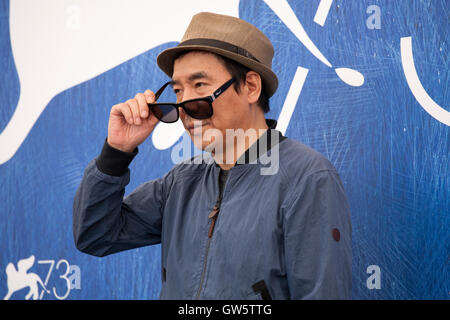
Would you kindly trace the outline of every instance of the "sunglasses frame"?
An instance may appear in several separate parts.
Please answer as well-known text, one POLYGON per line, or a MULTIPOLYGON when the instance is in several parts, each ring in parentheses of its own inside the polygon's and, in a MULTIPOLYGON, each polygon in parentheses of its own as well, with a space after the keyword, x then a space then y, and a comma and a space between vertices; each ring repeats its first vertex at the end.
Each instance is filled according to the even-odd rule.
MULTIPOLYGON (((191 117, 195 119, 205 119, 210 118, 213 114, 213 109, 212 102, 214 101, 234 83, 235 79, 232 78, 226 82, 209 96, 187 100, 179 103, 147 103, 148 107, 152 109, 159 106, 172 106, 175 108, 177 115, 176 120, 172 121, 165 121, 157 117, 161 122, 168 123, 175 123, 179 118, 179 109, 180 107, 191 117), (196 118, 186 106, 185 108, 185 104, 197 101, 203 101, 208 103, 210 109, 210 113, 208 117, 204 118, 196 118)), ((155 94, 155 102, 159 98, 162 93, 167 86, 173 82, 169 81, 162 86, 155 94)))

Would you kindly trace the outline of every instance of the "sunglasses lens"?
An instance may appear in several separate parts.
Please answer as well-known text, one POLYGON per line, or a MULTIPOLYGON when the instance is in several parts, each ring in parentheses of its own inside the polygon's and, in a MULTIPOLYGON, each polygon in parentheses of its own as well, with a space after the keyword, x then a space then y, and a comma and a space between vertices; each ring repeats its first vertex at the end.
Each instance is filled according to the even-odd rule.
POLYGON ((178 115, 177 108, 171 105, 154 105, 152 109, 152 111, 157 118, 163 122, 170 123, 176 122, 178 119, 178 115))
POLYGON ((212 116, 212 106, 206 101, 201 100, 197 100, 197 101, 186 102, 184 105, 186 113, 193 118, 198 119, 206 119, 212 116))

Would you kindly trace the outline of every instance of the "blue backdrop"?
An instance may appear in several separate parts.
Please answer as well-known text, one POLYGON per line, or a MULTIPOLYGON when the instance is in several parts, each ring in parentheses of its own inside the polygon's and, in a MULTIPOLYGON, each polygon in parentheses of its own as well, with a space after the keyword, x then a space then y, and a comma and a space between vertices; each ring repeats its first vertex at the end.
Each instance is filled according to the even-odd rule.
MULTIPOLYGON (((279 89, 271 99, 271 110, 267 117, 278 119, 298 66, 309 70, 285 134, 323 153, 336 167, 342 178, 350 203, 353 229, 353 299, 449 299, 449 283, 450 151, 449 126, 426 111, 408 85, 402 65, 401 38, 411 37, 416 71, 425 92, 449 115, 449 9, 447 0, 387 0, 333 1, 323 26, 314 20, 320 0, 287 1, 314 44, 332 64, 332 69, 316 58, 264 1, 240 0, 239 16, 255 25, 268 35, 275 47, 274 70, 280 81, 279 89), (337 76, 334 67, 352 68, 364 75, 364 85, 351 87, 337 76), (370 5, 376 5, 380 12, 368 10, 370 5)), ((110 107, 148 89, 156 89, 168 78, 156 67, 156 56, 162 50, 177 43, 166 42, 56 95, 50 101, 13 157, 0 166, 0 298, 6 297, 14 279, 23 279, 26 272, 6 276, 9 263, 20 270, 19 261, 34 255, 34 262, 28 271, 38 276, 50 292, 38 291, 41 299, 157 299, 161 286, 160 263, 160 245, 146 247, 101 258, 92 257, 76 251, 72 236, 72 207, 73 197, 87 163, 99 154, 107 132, 107 124, 110 107)), ((2 0, 0 4, 0 132, 6 127, 18 103, 21 88, 11 46, 9 18, 10 3, 2 0)), ((156 150, 150 138, 140 148, 140 153, 131 165, 131 182, 127 188, 127 194, 141 183, 161 176, 172 168, 171 149, 156 150)), ((17 286, 10 299, 24 299, 29 289, 17 286)))

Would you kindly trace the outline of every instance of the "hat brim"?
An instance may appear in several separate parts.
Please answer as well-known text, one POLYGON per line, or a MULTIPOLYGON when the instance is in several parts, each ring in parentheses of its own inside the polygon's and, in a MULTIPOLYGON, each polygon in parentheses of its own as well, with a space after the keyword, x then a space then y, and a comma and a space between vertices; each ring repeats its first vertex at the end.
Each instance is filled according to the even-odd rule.
POLYGON ((211 52, 225 57, 237 62, 250 69, 256 72, 261 76, 266 94, 270 97, 274 94, 278 86, 278 79, 274 72, 262 64, 254 60, 232 52, 219 48, 202 45, 186 45, 166 49, 159 54, 157 58, 157 63, 161 70, 172 78, 174 61, 175 57, 180 53, 186 51, 193 51, 197 50, 211 52))

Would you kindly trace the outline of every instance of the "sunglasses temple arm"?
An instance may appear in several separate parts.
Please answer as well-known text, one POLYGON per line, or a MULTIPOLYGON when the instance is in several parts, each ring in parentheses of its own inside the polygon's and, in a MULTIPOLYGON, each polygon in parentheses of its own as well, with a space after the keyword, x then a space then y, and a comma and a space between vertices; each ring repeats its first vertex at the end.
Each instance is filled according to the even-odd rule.
POLYGON ((168 82, 162 86, 155 94, 155 102, 156 102, 164 90, 171 82, 168 82))
POLYGON ((229 87, 235 80, 236 79, 232 78, 223 85, 218 89, 211 95, 212 101, 213 101, 229 87))

